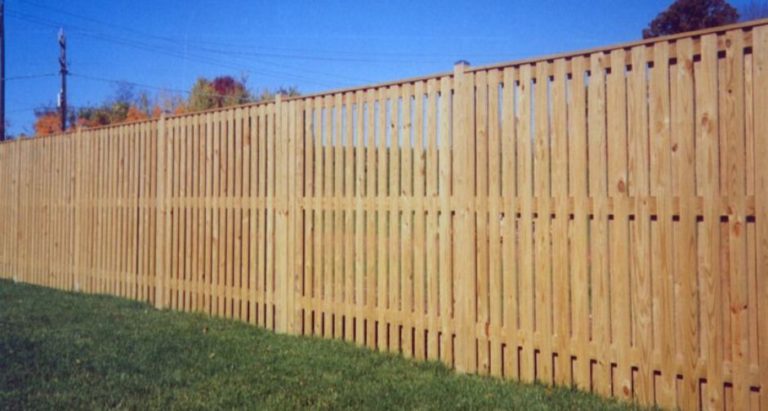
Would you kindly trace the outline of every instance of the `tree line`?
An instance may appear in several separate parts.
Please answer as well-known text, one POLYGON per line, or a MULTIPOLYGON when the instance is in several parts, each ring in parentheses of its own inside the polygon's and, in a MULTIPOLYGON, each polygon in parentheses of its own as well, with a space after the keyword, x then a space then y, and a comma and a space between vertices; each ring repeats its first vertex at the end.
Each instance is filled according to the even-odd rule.
MULTIPOLYGON (((74 125, 83 128, 90 128, 157 118, 162 114, 180 114, 274 99, 277 93, 295 97, 300 94, 296 87, 282 87, 275 89, 263 89, 257 93, 248 89, 245 79, 237 79, 231 76, 225 75, 212 78, 198 78, 185 98, 178 94, 161 91, 152 97, 147 91, 137 92, 135 86, 128 82, 118 84, 114 96, 100 104, 77 107, 69 112, 67 122, 70 126, 74 125)), ((56 107, 46 106, 35 110, 34 133, 40 136, 55 134, 62 131, 59 111, 56 107)))

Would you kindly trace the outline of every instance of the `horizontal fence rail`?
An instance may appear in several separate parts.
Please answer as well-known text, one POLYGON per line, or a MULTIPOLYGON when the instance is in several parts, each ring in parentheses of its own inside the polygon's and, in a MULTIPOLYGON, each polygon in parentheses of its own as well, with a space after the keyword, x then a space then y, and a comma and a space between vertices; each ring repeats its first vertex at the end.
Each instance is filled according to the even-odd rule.
POLYGON ((156 306, 234 318, 282 332, 334 338, 419 359, 438 360, 464 371, 560 385, 574 385, 606 396, 683 409, 768 409, 768 124, 768 21, 763 21, 578 53, 479 68, 457 63, 452 73, 270 102, 0 144, 0 276, 61 289, 110 294, 150 302, 156 306))

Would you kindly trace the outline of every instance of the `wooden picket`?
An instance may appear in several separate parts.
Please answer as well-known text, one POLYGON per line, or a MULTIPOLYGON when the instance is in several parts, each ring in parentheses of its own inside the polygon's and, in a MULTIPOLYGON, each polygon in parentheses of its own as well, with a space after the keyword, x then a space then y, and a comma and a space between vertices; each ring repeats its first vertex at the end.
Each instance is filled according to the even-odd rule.
POLYGON ((462 371, 546 384, 572 385, 607 396, 681 409, 768 409, 768 166, 768 19, 755 22, 598 49, 475 68, 461 61, 451 73, 210 111, 0 144, 0 277, 67 290, 114 295, 148 302, 156 306, 231 318, 282 332, 340 339, 418 359, 439 360, 462 371))

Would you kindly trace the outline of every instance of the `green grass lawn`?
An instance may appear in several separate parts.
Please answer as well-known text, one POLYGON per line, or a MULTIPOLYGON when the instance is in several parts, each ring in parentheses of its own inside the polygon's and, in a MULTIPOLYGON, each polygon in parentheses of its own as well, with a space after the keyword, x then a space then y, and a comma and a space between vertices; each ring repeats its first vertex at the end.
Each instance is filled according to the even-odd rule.
POLYGON ((68 293, 0 280, 0 409, 220 409, 224 408, 275 409, 315 408, 328 409, 628 409, 626 405, 570 389, 553 389, 537 385, 526 385, 475 376, 458 375, 440 364, 411 361, 392 355, 377 353, 342 342, 280 335, 237 322, 167 311, 158 311, 145 304, 108 297, 68 293))

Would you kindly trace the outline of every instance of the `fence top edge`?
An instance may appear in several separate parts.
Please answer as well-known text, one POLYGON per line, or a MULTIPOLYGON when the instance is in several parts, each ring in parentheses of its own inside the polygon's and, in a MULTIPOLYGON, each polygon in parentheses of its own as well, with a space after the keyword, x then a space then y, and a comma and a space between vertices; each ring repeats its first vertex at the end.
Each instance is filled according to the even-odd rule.
MULTIPOLYGON (((741 29, 748 29, 768 25, 768 18, 710 28, 647 39, 633 41, 575 51, 564 52, 474 67, 469 66, 466 72, 473 72, 525 65, 545 61, 582 56, 591 54, 635 47, 652 45, 657 43, 673 41, 684 38, 695 37, 741 29)), ((377 83, 330 90, 298 96, 281 98, 282 103, 304 100, 309 100, 334 95, 351 93, 434 79, 454 75, 451 71, 377 83)), ((258 107, 263 105, 276 104, 276 100, 268 100, 259 102, 173 115, 164 115, 166 120, 203 115, 230 110, 247 109, 258 107)), ((97 131, 125 126, 130 126, 148 123, 159 122, 158 118, 146 120, 109 125, 81 130, 86 132, 97 131)), ((0 142, 0 145, 21 141, 64 136, 77 133, 79 129, 71 129, 70 131, 44 136, 35 136, 18 139, 10 139, 0 142)))
MULTIPOLYGON (((453 72, 442 72, 412 77, 404 79, 393 80, 358 86, 353 86, 345 88, 333 89, 304 95, 289 97, 283 97, 279 102, 286 103, 294 101, 308 100, 340 94, 354 93, 360 91, 364 91, 372 89, 378 89, 401 84, 405 84, 451 76, 453 72)), ((222 108, 216 108, 174 115, 167 115, 165 120, 201 115, 218 112, 225 112, 229 110, 244 109, 248 109, 277 103, 277 99, 268 100, 237 105, 230 106, 222 108)))
MULTIPOLYGON (((768 25, 768 18, 692 31, 648 39, 644 39, 574 51, 570 51, 541 56, 537 56, 516 60, 473 67, 468 65, 467 72, 472 72, 509 67, 562 58, 574 57, 619 49, 623 49, 645 45, 651 45, 656 43, 667 42, 690 37, 698 37, 703 35, 741 29, 746 29, 760 26, 768 25)), ((416 82, 453 75, 453 71, 449 71, 403 79, 346 88, 335 89, 299 96, 284 98, 283 102, 295 100, 306 100, 338 94, 342 94, 416 82)))
POLYGON ((20 138, 6 139, 4 141, 0 141, 0 145, 31 141, 75 135, 79 133, 93 132, 124 127, 128 127, 155 123, 159 122, 160 118, 152 118, 150 119, 133 121, 86 128, 78 126, 73 127, 62 133, 62 132, 45 135, 34 135, 20 138))
POLYGON ((470 66, 467 71, 472 72, 511 67, 540 62, 558 59, 569 58, 616 50, 625 49, 641 46, 648 46, 653 44, 673 41, 686 38, 700 37, 706 35, 742 29, 749 29, 761 26, 768 25, 768 18, 762 19, 692 31, 663 36, 647 39, 636 40, 604 46, 600 46, 576 51, 562 52, 553 54, 522 59, 473 67, 470 66))

